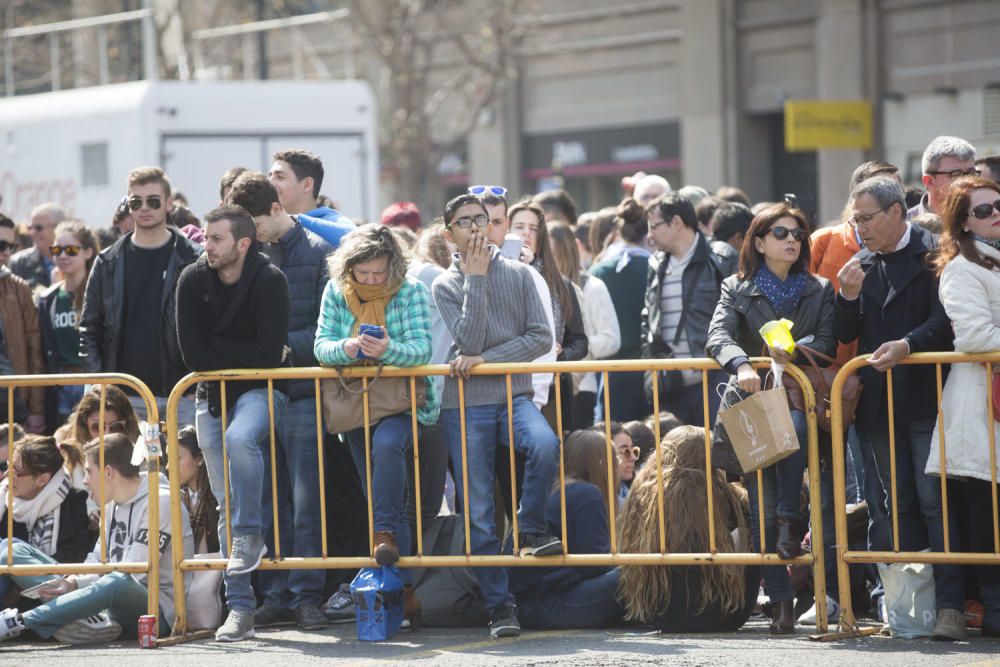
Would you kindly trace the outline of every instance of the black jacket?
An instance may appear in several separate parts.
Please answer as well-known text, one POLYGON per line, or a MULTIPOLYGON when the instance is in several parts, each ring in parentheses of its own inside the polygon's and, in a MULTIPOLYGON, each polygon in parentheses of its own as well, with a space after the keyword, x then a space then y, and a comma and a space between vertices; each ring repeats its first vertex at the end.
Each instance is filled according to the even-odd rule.
MULTIPOLYGON (((81 355, 85 372, 113 372, 117 370, 117 359, 120 343, 123 310, 125 273, 122 249, 132 236, 131 231, 98 255, 87 283, 80 325, 81 355)), ((162 336, 160 348, 163 385, 150 388, 156 396, 168 396, 176 383, 187 373, 177 339, 175 312, 176 285, 182 270, 196 260, 204 252, 201 246, 188 239, 175 228, 168 227, 174 238, 174 249, 168 263, 161 299, 161 314, 162 336)))
MULTIPOLYGON (((61 505, 56 550, 52 556, 58 563, 78 563, 83 562, 93 546, 93 542, 89 529, 89 520, 87 510, 87 491, 71 489, 61 505)), ((28 542, 28 532, 25 524, 15 521, 13 525, 13 537, 28 542)), ((7 538, 7 518, 5 512, 0 524, 0 538, 7 538)))
MULTIPOLYGON (((734 273, 737 269, 738 255, 727 243, 710 242, 698 231, 695 251, 682 277, 682 300, 684 311, 684 329, 692 356, 698 355, 707 343, 708 330, 720 296, 722 281, 734 273)), ((661 336, 661 287, 670 258, 661 250, 650 257, 642 323, 643 358, 655 358, 665 356, 672 341, 664 342, 661 336)))
POLYGON ((584 329, 581 306, 574 285, 564 278, 563 279, 570 298, 572 309, 572 316, 565 320, 564 333, 561 343, 562 350, 556 358, 560 361, 575 361, 584 359, 587 355, 589 343, 584 329))
POLYGON ((27 281, 33 290, 38 286, 48 287, 51 282, 51 274, 45 267, 38 249, 34 246, 15 253, 9 260, 8 266, 12 272, 27 281))
MULTIPOLYGON (((289 321, 289 297, 288 284, 284 274, 269 261, 254 242, 246 257, 243 269, 232 298, 227 297, 217 272, 209 267, 206 255, 184 270, 178 282, 177 295, 177 334, 185 363, 191 371, 212 371, 226 369, 269 369, 281 366, 289 321)), ((231 410, 239 396, 253 388, 267 388, 267 381, 234 381, 227 383, 227 409, 231 410)), ((221 415, 218 382, 199 384, 199 397, 208 398, 210 413, 214 416, 221 415)), ((274 389, 286 391, 286 382, 274 382, 274 389)))
MULTIPOLYGON (((759 333, 759 328, 769 321, 781 319, 775 312, 770 302, 752 280, 742 280, 737 276, 732 276, 723 281, 721 296, 710 326, 706 348, 707 353, 729 372, 735 374, 740 358, 759 356, 765 344, 759 333)), ((797 341, 811 335, 815 337, 808 347, 833 357, 837 349, 833 329, 833 309, 834 291, 830 281, 810 274, 801 298, 793 313, 786 317, 794 323, 792 334, 797 341)), ((800 355, 796 353, 795 363, 801 362, 800 355)))
MULTIPOLYGON (((835 303, 835 333, 838 340, 845 343, 859 339, 858 355, 870 354, 885 342, 906 338, 910 346, 910 353, 953 350, 953 329, 938 296, 938 280, 928 262, 928 256, 937 247, 936 236, 923 229, 913 225, 909 244, 901 251, 908 257, 896 268, 894 283, 886 286, 877 265, 877 255, 864 248, 857 254, 865 275, 860 297, 850 302, 838 294, 835 303), (888 294, 880 303, 877 295, 888 294)), ((911 418, 932 419, 937 413, 936 379, 934 366, 900 366, 893 368, 894 407, 897 420, 911 418)), ((886 412, 887 400, 885 374, 865 366, 858 373, 865 387, 856 414, 858 427, 871 428, 887 418, 886 412)))

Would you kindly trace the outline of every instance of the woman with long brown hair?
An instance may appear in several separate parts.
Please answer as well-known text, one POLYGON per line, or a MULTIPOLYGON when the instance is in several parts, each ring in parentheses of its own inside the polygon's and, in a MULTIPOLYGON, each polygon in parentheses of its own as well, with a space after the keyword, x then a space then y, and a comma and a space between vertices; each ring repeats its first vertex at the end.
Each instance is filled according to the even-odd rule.
MULTIPOLYGON (((952 185, 942 211, 943 232, 937 266, 940 277, 940 299, 954 327, 954 351, 973 354, 1000 351, 1000 185, 988 179, 971 177, 956 180, 952 185)), ((927 474, 940 475, 939 433, 943 429, 947 446, 945 450, 945 468, 948 475, 964 478, 968 521, 968 548, 975 552, 993 552, 992 494, 1000 491, 992 485, 987 384, 991 380, 996 393, 1000 366, 994 364, 992 376, 981 364, 953 364, 942 394, 942 411, 933 435, 926 467, 927 474)), ((1000 574, 996 567, 977 565, 977 571, 984 610, 982 636, 1000 637, 1000 574)), ((993 421, 993 441, 1000 445, 1000 419, 993 421)))
MULTIPOLYGON (((745 623, 754 607, 760 576, 757 566, 724 565, 694 566, 626 566, 620 568, 619 598, 625 609, 625 620, 655 625, 665 632, 733 632, 745 623)), ((706 553, 710 548, 706 484, 704 429, 686 425, 672 430, 662 441, 662 477, 658 475, 656 463, 651 460, 641 468, 636 476, 619 518, 619 548, 622 553, 660 553, 658 487, 663 484, 666 553, 706 553)), ((716 550, 720 553, 737 553, 747 551, 747 525, 745 504, 737 487, 727 483, 723 472, 715 470, 712 477, 716 550)))
MULTIPOLYGON (((62 280, 50 286, 40 295, 38 304, 39 320, 48 373, 78 373, 83 369, 79 353, 79 323, 83 302, 85 284, 100 247, 95 235, 83 222, 74 220, 60 223, 55 230, 54 242, 50 249, 62 280)), ((52 387, 46 390, 46 411, 50 433, 63 423, 83 395, 83 385, 52 387)))
MULTIPOLYGON (((616 598, 619 573, 614 567, 597 566, 593 567, 557 567, 551 568, 521 567, 508 569, 508 581, 519 607, 519 619, 523 627, 539 629, 601 628, 620 621, 623 612, 616 598)), ((566 438, 564 448, 567 554, 610 554, 610 529, 608 517, 608 492, 618 487, 616 462, 612 462, 612 480, 608 475, 608 448, 603 434, 592 431, 574 431, 566 438)), ((546 503, 545 519, 551 535, 562 535, 561 495, 557 482, 556 487, 546 503)))

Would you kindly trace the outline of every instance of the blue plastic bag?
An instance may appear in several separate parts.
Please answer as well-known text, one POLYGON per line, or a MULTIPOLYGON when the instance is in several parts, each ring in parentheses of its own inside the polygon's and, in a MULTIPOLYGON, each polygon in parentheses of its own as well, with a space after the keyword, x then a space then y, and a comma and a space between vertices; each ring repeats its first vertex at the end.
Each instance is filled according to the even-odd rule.
POLYGON ((403 585, 398 568, 390 566, 379 568, 362 568, 352 582, 350 588, 355 605, 358 639, 365 641, 381 641, 391 639, 400 629, 403 619, 403 585))

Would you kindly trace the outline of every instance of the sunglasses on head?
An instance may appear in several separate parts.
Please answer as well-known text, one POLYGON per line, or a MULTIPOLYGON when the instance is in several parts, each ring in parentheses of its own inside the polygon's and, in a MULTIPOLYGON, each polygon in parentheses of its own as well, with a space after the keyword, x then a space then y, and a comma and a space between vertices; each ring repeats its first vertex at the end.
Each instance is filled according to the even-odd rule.
POLYGON ((1000 198, 992 203, 983 203, 972 208, 969 215, 977 218, 978 219, 986 219, 993 215, 994 210, 1000 213, 1000 198))
POLYGON ((780 241, 786 240, 790 234, 795 241, 801 242, 805 241, 809 235, 805 229, 799 228, 790 229, 783 226, 775 226, 768 230, 768 232, 773 234, 776 239, 780 241))
POLYGON ((508 190, 502 186, 488 185, 473 185, 468 188, 467 193, 476 196, 482 196, 490 194, 500 197, 506 197, 508 190))
POLYGON ((154 196, 156 195, 144 198, 136 196, 128 198, 127 203, 128 208, 133 212, 141 209, 144 202, 153 210, 158 210, 162 204, 162 200, 160 196, 154 196))
POLYGON ((82 248, 78 245, 69 245, 65 246, 57 245, 52 245, 50 248, 51 255, 59 257, 64 251, 69 257, 74 257, 78 255, 82 248))
POLYGON ((5 241, 0 241, 0 252, 3 252, 16 250, 17 246, 16 244, 11 242, 5 241))

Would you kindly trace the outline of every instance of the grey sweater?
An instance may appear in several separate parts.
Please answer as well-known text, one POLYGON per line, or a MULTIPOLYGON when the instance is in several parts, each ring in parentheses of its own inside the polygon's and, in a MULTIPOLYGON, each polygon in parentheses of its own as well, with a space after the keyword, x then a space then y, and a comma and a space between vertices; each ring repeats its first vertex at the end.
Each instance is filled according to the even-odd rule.
MULTIPOLYGON (((461 271, 457 257, 450 269, 436 278, 433 285, 433 295, 439 311, 454 340, 448 359, 461 354, 483 357, 486 362, 530 362, 552 347, 552 334, 528 267, 502 257, 498 249, 494 248, 487 276, 467 276, 461 271)), ((506 404, 506 384, 504 376, 478 376, 465 381, 465 406, 506 404)), ((450 377, 446 379, 442 400, 442 408, 459 408, 457 380, 450 377)), ((533 394, 530 373, 512 375, 512 396, 533 394)))

